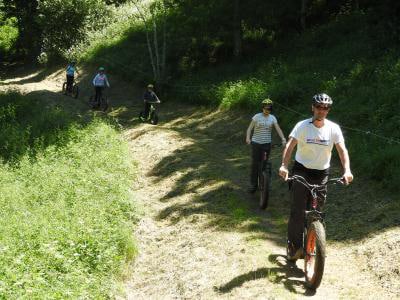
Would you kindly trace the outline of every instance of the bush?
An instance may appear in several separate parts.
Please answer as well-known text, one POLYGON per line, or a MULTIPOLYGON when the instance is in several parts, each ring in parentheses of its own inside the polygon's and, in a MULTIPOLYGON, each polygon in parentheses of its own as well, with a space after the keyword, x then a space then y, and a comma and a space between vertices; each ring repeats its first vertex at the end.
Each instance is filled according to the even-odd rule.
POLYGON ((11 92, 6 94, 0 94, 0 138, 2 142, 0 145, 0 156, 7 161, 16 161, 26 154, 30 153, 34 155, 35 152, 40 151, 50 145, 64 142, 63 137, 60 132, 69 128, 72 122, 72 118, 59 107, 49 107, 41 101, 35 98, 21 95, 15 92, 11 92))
POLYGON ((263 82, 259 80, 255 79, 251 79, 247 80, 241 80, 234 82, 226 82, 219 86, 216 91, 216 97, 218 102, 222 107, 229 108, 241 108, 258 107, 262 99, 267 97, 267 91, 268 93, 267 85, 263 82))
POLYGON ((5 56, 9 56, 13 54, 15 43, 18 39, 19 33, 17 26, 17 20, 16 18, 12 18, 5 20, 3 20, 0 15, 0 56, 4 57, 5 56))
POLYGON ((86 32, 96 28, 102 28, 106 26, 105 22, 109 14, 109 10, 103 0, 44 0, 39 2, 40 20, 40 25, 43 30, 43 44, 42 51, 46 52, 54 56, 62 55, 65 51, 86 38, 86 32))

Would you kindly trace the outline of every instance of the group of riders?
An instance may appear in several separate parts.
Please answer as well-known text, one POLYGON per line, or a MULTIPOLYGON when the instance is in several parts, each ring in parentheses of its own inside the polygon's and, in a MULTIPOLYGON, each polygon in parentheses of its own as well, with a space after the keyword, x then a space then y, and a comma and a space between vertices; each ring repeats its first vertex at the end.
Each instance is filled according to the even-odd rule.
MULTIPOLYGON (((110 85, 104 67, 99 67, 97 72, 92 81, 94 89, 94 103, 100 103, 105 87, 110 88, 110 85)), ((149 117, 150 107, 152 103, 159 103, 161 102, 158 97, 155 93, 153 84, 147 84, 147 90, 143 93, 144 109, 144 117, 143 121, 149 117)), ((66 68, 66 92, 70 92, 71 94, 75 78, 75 73, 79 75, 76 65, 76 61, 71 61, 66 68)))
MULTIPOLYGON (((250 186, 248 190, 251 194, 257 191, 258 183, 258 174, 261 162, 265 154, 268 159, 271 150, 272 128, 276 130, 284 147, 282 158, 282 163, 279 169, 279 175, 286 181, 289 175, 289 161, 296 146, 295 160, 291 170, 291 175, 299 175, 305 178, 309 183, 323 185, 328 181, 330 163, 333 146, 337 149, 343 169, 343 179, 346 184, 352 183, 353 177, 350 167, 350 161, 348 153, 340 126, 326 118, 333 104, 332 98, 323 92, 313 96, 311 105, 312 117, 298 122, 289 135, 289 140, 287 141, 279 125, 276 117, 272 114, 274 102, 270 99, 263 100, 261 104, 262 112, 254 115, 246 132, 246 143, 251 145, 252 150, 251 159, 250 186)), ((304 212, 306 208, 308 189, 303 185, 295 181, 291 184, 291 210, 288 224, 287 245, 288 260, 294 261, 300 258, 303 252, 302 247, 302 235, 304 224, 304 212)), ((104 88, 110 86, 104 67, 100 67, 92 82, 95 90, 95 101, 100 101, 104 88)), ((143 96, 145 119, 149 114, 151 103, 161 103, 155 92, 153 84, 149 84, 143 96)), ((67 67, 66 73, 67 79, 67 90, 71 90, 74 80, 75 73, 77 73, 76 62, 72 61, 67 67)), ((320 207, 324 204, 327 194, 326 186, 319 191, 321 200, 320 207)))
MULTIPOLYGON (((273 107, 273 101, 266 99, 261 103, 262 112, 254 115, 247 130, 246 143, 252 146, 252 158, 249 193, 253 193, 257 190, 258 174, 261 162, 264 156, 269 156, 271 148, 271 133, 273 126, 281 138, 283 147, 282 163, 279 169, 279 175, 287 182, 289 174, 289 161, 296 146, 295 160, 291 170, 291 175, 299 175, 305 178, 309 183, 324 186, 318 193, 321 200, 320 209, 326 200, 327 192, 325 184, 328 180, 331 157, 333 146, 337 149, 343 170, 342 180, 348 185, 353 179, 348 152, 340 126, 326 118, 333 104, 332 98, 323 92, 313 96, 311 105, 312 117, 298 122, 289 135, 289 139, 287 142, 275 116, 271 114, 273 107)), ((309 190, 302 184, 293 180, 291 187, 291 210, 288 224, 287 243, 287 250, 288 260, 295 261, 303 256, 302 242, 303 236, 304 218, 309 190)))

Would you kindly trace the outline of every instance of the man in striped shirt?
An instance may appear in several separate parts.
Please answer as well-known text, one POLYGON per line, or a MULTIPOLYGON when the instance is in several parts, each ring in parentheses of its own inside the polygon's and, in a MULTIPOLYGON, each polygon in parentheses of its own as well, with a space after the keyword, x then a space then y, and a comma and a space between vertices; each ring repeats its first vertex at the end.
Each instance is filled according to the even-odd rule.
POLYGON ((246 133, 246 143, 252 145, 252 158, 250 182, 250 186, 248 190, 250 193, 254 193, 257 189, 258 183, 258 172, 264 153, 266 153, 268 159, 271 147, 272 138, 271 137, 272 129, 274 126, 283 143, 281 144, 285 145, 286 141, 285 137, 279 125, 275 116, 271 114, 273 101, 269 99, 262 100, 262 112, 254 115, 246 133))

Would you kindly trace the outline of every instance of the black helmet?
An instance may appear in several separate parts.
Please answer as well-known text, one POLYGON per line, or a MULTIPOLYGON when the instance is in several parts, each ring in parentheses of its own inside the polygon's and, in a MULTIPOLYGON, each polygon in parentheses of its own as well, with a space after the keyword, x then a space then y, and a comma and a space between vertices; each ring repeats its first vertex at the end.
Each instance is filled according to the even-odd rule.
POLYGON ((312 101, 313 101, 313 105, 317 105, 320 104, 330 106, 328 107, 332 106, 333 102, 333 101, 330 96, 324 93, 320 93, 313 96, 312 101))

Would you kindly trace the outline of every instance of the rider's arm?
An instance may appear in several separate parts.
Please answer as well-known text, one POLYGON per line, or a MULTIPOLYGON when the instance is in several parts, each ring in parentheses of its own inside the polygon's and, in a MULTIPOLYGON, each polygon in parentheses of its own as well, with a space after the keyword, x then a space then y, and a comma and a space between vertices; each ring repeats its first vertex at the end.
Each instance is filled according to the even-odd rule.
POLYGON ((105 81, 108 88, 110 88, 110 86, 107 76, 105 76, 105 81))
POLYGON ((97 85, 95 83, 98 75, 96 75, 93 80, 93 86, 97 85))
POLYGON ((288 177, 288 167, 291 156, 294 149, 297 144, 297 140, 293 137, 290 137, 290 138, 283 151, 282 158, 282 164, 279 170, 279 175, 286 181, 288 177))
POLYGON ((154 93, 154 97, 155 96, 157 102, 160 103, 161 102, 157 95, 154 93))
POLYGON ((274 126, 277 132, 281 139, 282 143, 282 145, 285 145, 286 143, 286 139, 278 123, 276 123, 278 122, 274 123, 274 126))
POLYGON ((335 144, 336 149, 339 155, 344 172, 343 177, 346 183, 350 183, 353 179, 353 176, 351 172, 350 165, 350 161, 347 149, 344 142, 340 142, 335 144))
POLYGON ((249 144, 251 143, 251 133, 254 128, 255 124, 254 120, 252 120, 251 123, 250 123, 246 133, 246 143, 249 144))

